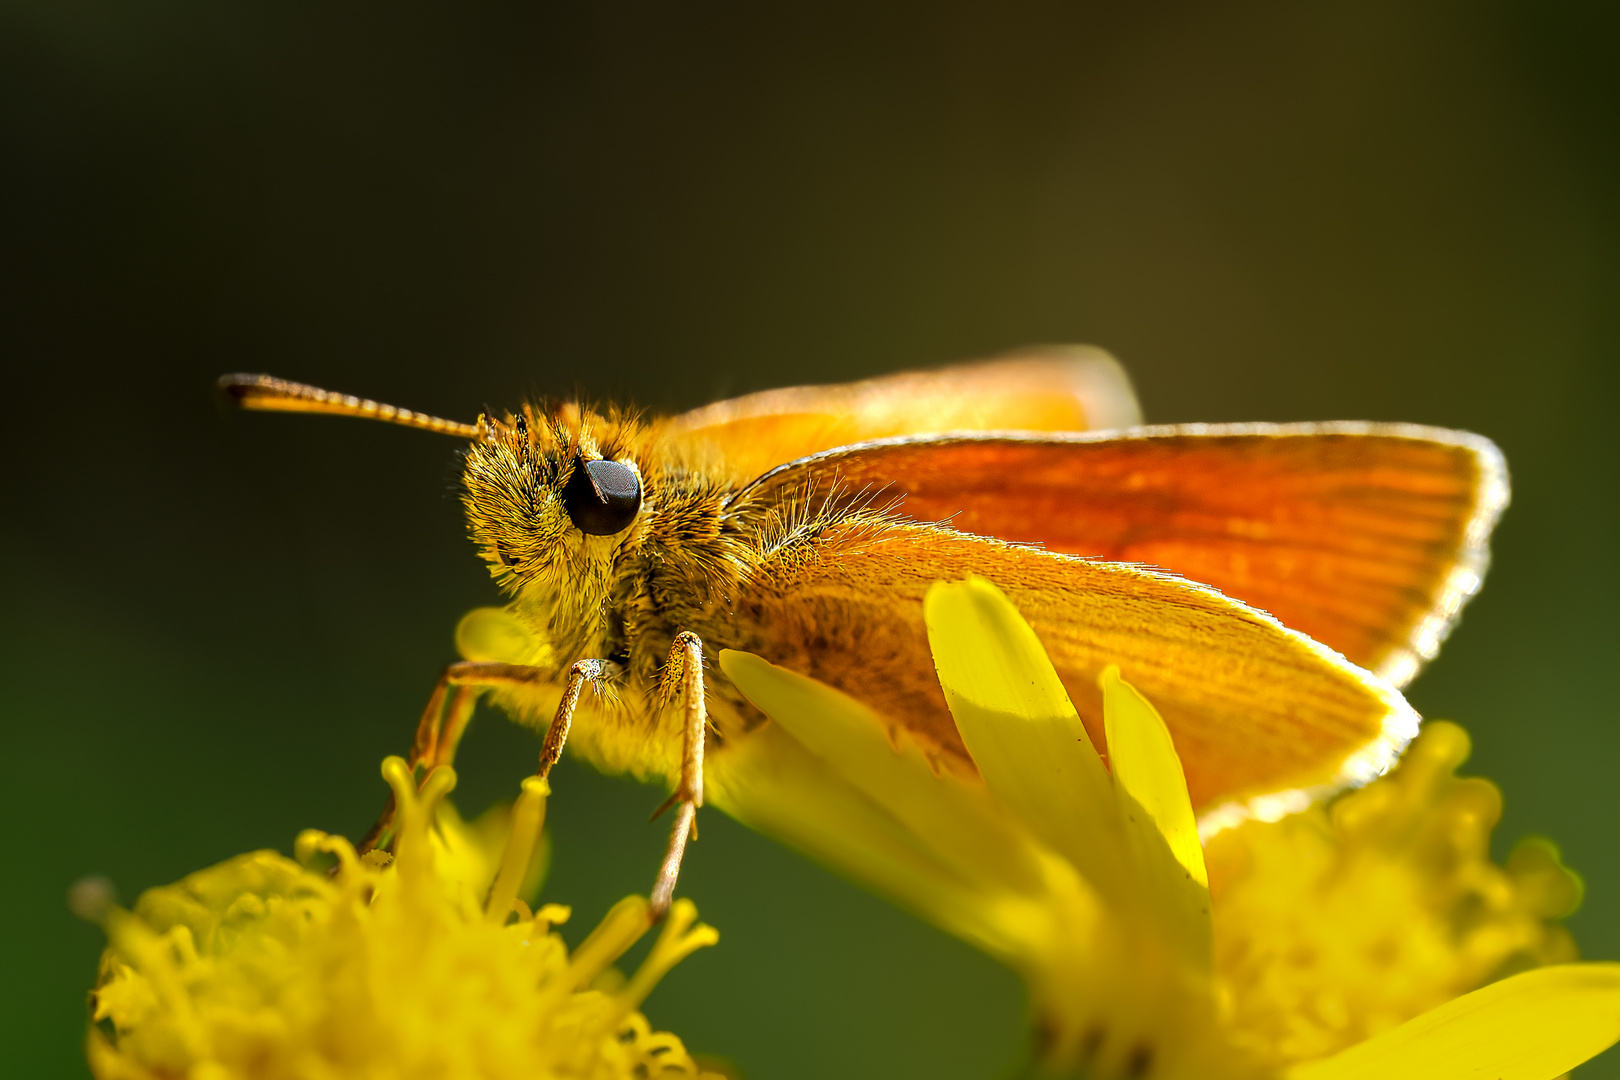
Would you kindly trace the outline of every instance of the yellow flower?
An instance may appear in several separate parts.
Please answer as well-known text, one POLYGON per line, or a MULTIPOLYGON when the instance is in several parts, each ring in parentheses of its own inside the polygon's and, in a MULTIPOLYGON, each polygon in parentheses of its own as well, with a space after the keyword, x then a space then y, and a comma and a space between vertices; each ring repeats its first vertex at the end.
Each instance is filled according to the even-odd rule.
POLYGON ((1098 756, 1033 632, 993 585, 976 580, 932 588, 925 607, 930 640, 946 699, 983 782, 936 775, 902 730, 830 688, 737 651, 720 655, 726 674, 774 721, 712 762, 708 797, 743 821, 795 844, 1007 962, 1025 977, 1039 1028, 1038 1067, 1093 1077, 1287 1077, 1291 1080, 1478 1077, 1550 1080, 1620 1039, 1620 965, 1557 963, 1472 989, 1503 970, 1572 957, 1567 937, 1544 921, 1573 907, 1579 889, 1548 848, 1528 848, 1504 871, 1490 864, 1484 846, 1499 805, 1490 786, 1450 775, 1467 751, 1459 729, 1433 725, 1404 768, 1325 811, 1268 825, 1248 824, 1204 851, 1170 734, 1153 707, 1111 668, 1102 678, 1109 762, 1098 756))
MULTIPOLYGON (((418 793, 403 759, 389 758, 382 768, 399 804, 397 855, 357 855, 347 840, 311 830, 298 837, 296 862, 269 851, 246 854, 144 894, 132 912, 100 904, 109 942, 93 999, 89 1062, 101 1080, 386 1077, 592 1078, 706 1077, 674 1035, 652 1031, 637 1009, 662 975, 687 954, 718 939, 687 900, 676 901, 641 968, 625 981, 608 967, 650 928, 647 899, 627 896, 571 954, 550 927, 567 919, 569 909, 549 904, 534 913, 521 898, 541 833, 547 789, 541 779, 528 780, 508 819, 482 829, 463 825, 444 800, 456 779, 447 767, 434 771, 418 793)), ((90 888, 77 897, 81 907, 95 898, 90 888)))
POLYGON ((1232 1024, 1237 1038, 1291 1061, 1324 1056, 1401 1022, 1507 973, 1576 959, 1574 942, 1562 927, 1547 920, 1571 915, 1581 900, 1581 882, 1561 865, 1552 844, 1528 839, 1516 847, 1504 869, 1489 860, 1489 839, 1501 811, 1501 795, 1487 780, 1454 776, 1470 750, 1467 734, 1453 723, 1429 722, 1391 774, 1332 803, 1268 824, 1252 822, 1212 837, 1207 846, 1214 910, 1215 968, 1233 1003, 1232 1024))

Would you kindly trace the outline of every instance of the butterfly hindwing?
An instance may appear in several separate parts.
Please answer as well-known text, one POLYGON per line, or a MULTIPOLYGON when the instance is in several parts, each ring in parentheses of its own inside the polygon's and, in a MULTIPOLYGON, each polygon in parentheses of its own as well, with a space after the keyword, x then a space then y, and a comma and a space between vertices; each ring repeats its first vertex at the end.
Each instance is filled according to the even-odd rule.
POLYGON ((1158 708, 1171 729, 1196 806, 1205 811, 1224 803, 1367 778, 1385 765, 1416 730, 1417 718, 1394 687, 1302 634, 1206 586, 1144 568, 1059 554, 903 521, 883 527, 832 526, 820 538, 816 556, 750 593, 740 612, 753 648, 770 661, 837 686, 912 732, 949 766, 966 760, 933 672, 923 620, 922 600, 931 582, 980 575, 1000 586, 1034 627, 1097 746, 1105 745, 1098 676, 1111 663, 1158 708))

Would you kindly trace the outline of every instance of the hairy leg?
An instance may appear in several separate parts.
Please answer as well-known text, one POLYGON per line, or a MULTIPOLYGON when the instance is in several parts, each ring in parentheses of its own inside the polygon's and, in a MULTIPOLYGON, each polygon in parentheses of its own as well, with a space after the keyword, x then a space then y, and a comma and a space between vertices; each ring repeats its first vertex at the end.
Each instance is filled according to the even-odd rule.
MULTIPOLYGON (((423 774, 438 766, 453 764, 456 750, 483 692, 493 688, 540 685, 550 682, 552 674, 543 668, 494 662, 463 661, 449 665, 441 675, 419 721, 408 759, 414 773, 423 774)), ((359 850, 363 853, 390 842, 395 805, 391 795, 380 817, 360 842, 359 850)), ((578 682, 572 669, 569 680, 573 698, 565 694, 571 719, 572 705, 579 695, 578 682)), ((583 661, 574 668, 585 664, 602 664, 596 661, 583 661)), ((552 734, 548 732, 546 746, 550 745, 552 734)))
POLYGON ((695 812, 703 803, 703 753, 707 719, 704 695, 702 644, 696 634, 682 631, 674 640, 664 672, 662 700, 677 698, 682 711, 683 747, 678 785, 670 800, 675 806, 675 815, 666 851, 651 894, 651 913, 655 920, 661 918, 670 906, 687 842, 696 837, 695 812))

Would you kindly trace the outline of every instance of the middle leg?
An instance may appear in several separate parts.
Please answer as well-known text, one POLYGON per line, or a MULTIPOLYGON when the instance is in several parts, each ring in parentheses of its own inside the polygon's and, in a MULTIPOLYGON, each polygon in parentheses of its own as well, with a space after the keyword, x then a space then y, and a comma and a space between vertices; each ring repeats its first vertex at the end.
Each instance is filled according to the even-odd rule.
POLYGON ((696 837, 695 812, 703 804, 703 756, 707 720, 704 691, 702 643, 696 634, 685 630, 676 636, 664 671, 660 701, 678 697, 681 710, 683 741, 680 771, 676 789, 669 801, 675 805, 675 815, 665 855, 651 894, 651 914, 654 920, 661 919, 670 906, 687 843, 696 837))

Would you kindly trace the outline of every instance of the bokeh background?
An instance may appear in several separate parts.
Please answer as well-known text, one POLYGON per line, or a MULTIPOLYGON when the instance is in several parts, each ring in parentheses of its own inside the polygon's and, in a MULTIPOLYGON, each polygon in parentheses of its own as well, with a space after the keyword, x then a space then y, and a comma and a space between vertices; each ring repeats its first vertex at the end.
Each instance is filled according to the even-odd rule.
MULTIPOLYGON (((1476 736, 1472 768, 1501 782, 1508 802, 1498 841, 1549 833, 1590 884, 1574 929, 1589 956, 1620 959, 1620 729, 1615 684, 1620 589, 1616 348, 1620 348, 1619 7, 1573 2, 806 4, 592 2, 511 9, 398 2, 3 1, 0 8, 0 348, 4 361, 0 621, 6 770, 0 784, 0 1055, 6 1075, 74 1077, 100 934, 67 914, 63 892, 80 874, 106 873, 125 896, 256 845, 283 848, 306 825, 359 832, 382 798, 378 759, 403 747, 463 611, 496 595, 461 534, 449 440, 374 424, 227 414, 210 390, 219 372, 265 370, 454 417, 574 388, 667 411, 781 383, 840 380, 1042 342, 1093 341, 1123 358, 1153 421, 1366 418, 1445 424, 1487 433, 1506 449, 1516 482, 1487 589, 1412 696, 1425 714, 1460 719, 1476 736)), ((679 967, 648 1003, 652 1020, 759 1077, 996 1077, 1020 1053, 1023 1001, 1010 973, 712 811, 682 884, 725 940, 679 967)), ((568 767, 552 808, 557 859, 548 895, 574 903, 584 925, 621 894, 645 889, 664 829, 645 822, 660 793, 568 767)), ((532 766, 536 738, 487 713, 466 744, 463 805, 495 799, 532 766)), ((1613 1055, 1584 1075, 1620 1076, 1613 1055)))

